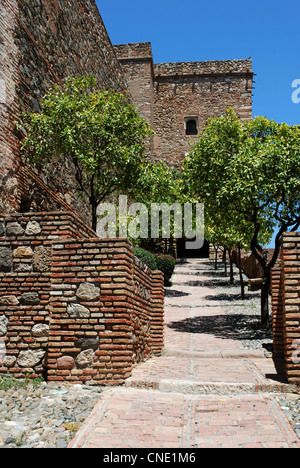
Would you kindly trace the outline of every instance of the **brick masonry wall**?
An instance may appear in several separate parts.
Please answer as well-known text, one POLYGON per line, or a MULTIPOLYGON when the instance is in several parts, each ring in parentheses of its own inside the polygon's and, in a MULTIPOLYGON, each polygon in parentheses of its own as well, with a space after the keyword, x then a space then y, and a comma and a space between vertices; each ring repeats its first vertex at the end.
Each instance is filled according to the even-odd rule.
POLYGON ((284 314, 283 327, 284 349, 286 364, 286 371, 289 382, 300 384, 300 232, 284 234, 282 244, 282 278, 283 300, 284 314))
POLYGON ((281 262, 280 260, 275 269, 274 267, 271 273, 271 302, 272 310, 273 332, 273 343, 274 353, 275 357, 284 357, 284 315, 283 292, 283 276, 281 262))
POLYGON ((134 283, 133 308, 134 357, 134 362, 139 362, 147 359, 152 355, 160 355, 164 345, 164 278, 162 273, 158 271, 153 272, 138 259, 135 256, 134 261, 133 279, 134 283))
MULTIPOLYGON (((22 111, 37 112, 40 108, 40 99, 53 83, 60 83, 65 77, 83 75, 92 73, 97 77, 99 88, 123 91, 128 88, 120 65, 117 59, 110 40, 94 0, 66 0, 62 2, 58 0, 3 0, 0 5, 0 100, 0 213, 17 212, 21 203, 29 205, 31 211, 54 210, 53 201, 48 193, 43 191, 40 186, 36 187, 34 177, 30 182, 30 191, 25 191, 19 181, 19 174, 21 163, 19 156, 19 136, 15 131, 15 123, 22 111)), ((62 161, 49 166, 39 175, 48 186, 77 211, 82 213, 86 220, 90 221, 86 199, 78 196, 74 173, 71 166, 62 161)))
POLYGON ((123 383, 126 378, 130 376, 133 366, 153 355, 161 354, 163 346, 163 307, 164 297, 163 276, 162 272, 153 272, 133 256, 131 244, 125 239, 100 239, 72 213, 54 212, 7 215, 0 221, 0 340, 5 341, 6 353, 0 372, 13 374, 17 377, 23 377, 28 373, 34 376, 44 376, 49 380, 78 381, 92 384, 111 385, 123 383))

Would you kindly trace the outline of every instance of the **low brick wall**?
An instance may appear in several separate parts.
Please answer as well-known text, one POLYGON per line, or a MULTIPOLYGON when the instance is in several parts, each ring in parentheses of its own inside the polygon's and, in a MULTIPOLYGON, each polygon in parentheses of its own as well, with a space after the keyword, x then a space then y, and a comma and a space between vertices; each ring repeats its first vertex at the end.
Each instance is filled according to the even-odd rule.
POLYGON ((4 216, 0 223, 0 340, 5 341, 6 355, 0 372, 13 374, 17 377, 23 377, 27 374, 44 377, 48 380, 56 381, 85 382, 91 384, 108 385, 121 384, 130 376, 134 365, 150 357, 161 353, 163 346, 163 312, 164 296, 163 273, 153 272, 133 256, 132 247, 127 239, 100 239, 79 219, 71 213, 54 212, 4 216))
POLYGON ((287 379, 290 383, 294 383, 300 385, 300 233, 293 232, 284 234, 282 242, 281 255, 281 264, 276 266, 272 272, 272 309, 274 329, 274 352, 276 356, 281 356, 285 358, 287 379))

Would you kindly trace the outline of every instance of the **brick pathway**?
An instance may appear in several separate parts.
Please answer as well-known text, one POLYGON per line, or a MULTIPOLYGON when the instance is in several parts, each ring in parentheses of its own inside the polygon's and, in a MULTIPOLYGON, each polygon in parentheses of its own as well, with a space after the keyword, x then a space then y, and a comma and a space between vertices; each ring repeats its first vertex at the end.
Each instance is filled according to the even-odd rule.
POLYGON ((165 351, 162 357, 152 359, 136 367, 125 387, 107 389, 92 413, 69 445, 70 448, 178 448, 229 447, 300 448, 299 440, 286 419, 275 398, 277 393, 290 390, 276 369, 274 362, 261 351, 247 351, 229 328, 222 307, 217 301, 207 300, 213 293, 209 285, 209 267, 205 261, 192 260, 187 264, 177 266, 172 288, 166 298, 165 317, 165 351))

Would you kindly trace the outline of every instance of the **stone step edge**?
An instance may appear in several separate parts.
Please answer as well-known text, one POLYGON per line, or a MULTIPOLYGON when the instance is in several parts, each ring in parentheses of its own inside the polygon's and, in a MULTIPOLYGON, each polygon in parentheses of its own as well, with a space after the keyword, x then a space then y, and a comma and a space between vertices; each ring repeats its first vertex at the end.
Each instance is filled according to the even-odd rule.
POLYGON ((271 352, 260 350, 249 350, 235 349, 231 350, 211 351, 196 351, 180 350, 173 348, 164 348, 162 355, 164 357, 181 357, 203 359, 270 359, 274 357, 271 352))
POLYGON ((203 382, 180 380, 175 380, 163 379, 159 381, 139 380, 130 378, 125 381, 125 387, 130 388, 152 390, 156 390, 162 393, 175 393, 197 395, 240 395, 264 393, 280 394, 293 393, 294 391, 294 386, 289 384, 279 383, 261 383, 257 384, 253 383, 237 383, 215 382, 203 382))

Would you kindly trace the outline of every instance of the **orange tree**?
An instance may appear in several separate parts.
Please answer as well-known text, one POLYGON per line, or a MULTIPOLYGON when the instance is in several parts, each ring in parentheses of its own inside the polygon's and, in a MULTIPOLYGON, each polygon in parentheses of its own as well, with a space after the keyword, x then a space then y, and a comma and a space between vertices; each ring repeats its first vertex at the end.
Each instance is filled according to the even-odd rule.
POLYGON ((261 318, 263 327, 268 327, 270 323, 268 301, 270 285, 271 271, 275 264, 280 250, 282 234, 287 231, 299 229, 300 222, 300 127, 282 124, 260 117, 248 122, 240 122, 232 109, 228 109, 224 116, 210 120, 199 137, 191 153, 184 163, 185 185, 192 195, 204 202, 212 217, 214 212, 219 216, 226 215, 227 222, 233 224, 241 217, 251 228, 250 244, 251 250, 263 268, 264 280, 261 295, 261 318), (275 234, 275 248, 272 257, 268 259, 264 254, 263 245, 259 238, 264 239, 261 233, 275 234))
POLYGON ((97 222, 97 206, 110 195, 118 190, 125 193, 135 185, 146 160, 145 153, 145 142, 152 134, 148 123, 141 118, 135 108, 129 103, 126 95, 111 91, 99 91, 96 80, 92 75, 76 78, 68 78, 63 86, 55 85, 44 97, 41 103, 42 111, 38 113, 23 115, 22 126, 26 132, 23 148, 30 163, 42 166, 59 158, 67 158, 73 165, 79 191, 87 196, 90 203, 93 229, 96 230, 97 222))

